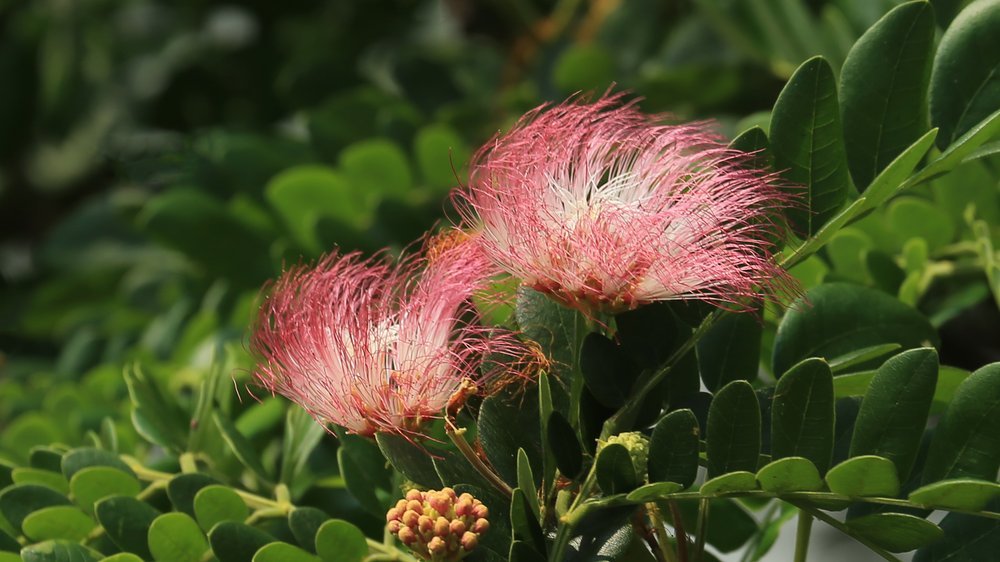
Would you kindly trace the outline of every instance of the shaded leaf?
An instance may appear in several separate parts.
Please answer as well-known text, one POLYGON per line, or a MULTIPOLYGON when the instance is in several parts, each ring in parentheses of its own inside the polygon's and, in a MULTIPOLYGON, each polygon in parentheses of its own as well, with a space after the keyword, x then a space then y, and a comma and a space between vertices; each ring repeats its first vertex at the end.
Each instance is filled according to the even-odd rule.
POLYGON ((648 475, 651 482, 674 482, 686 488, 692 485, 697 477, 699 446, 699 428, 697 419, 691 409, 674 410, 658 422, 650 438, 648 464, 648 475))
POLYGON ((744 381, 734 381, 722 388, 715 396, 710 407, 707 426, 707 439, 708 473, 710 478, 730 472, 739 471, 756 472, 761 443, 761 415, 757 398, 750 384, 744 381))
POLYGON ((811 461, 821 473, 825 473, 830 464, 834 445, 835 411, 832 372, 824 360, 807 359, 793 367, 779 379, 775 390, 771 411, 771 452, 773 460, 788 457, 803 457, 811 461))

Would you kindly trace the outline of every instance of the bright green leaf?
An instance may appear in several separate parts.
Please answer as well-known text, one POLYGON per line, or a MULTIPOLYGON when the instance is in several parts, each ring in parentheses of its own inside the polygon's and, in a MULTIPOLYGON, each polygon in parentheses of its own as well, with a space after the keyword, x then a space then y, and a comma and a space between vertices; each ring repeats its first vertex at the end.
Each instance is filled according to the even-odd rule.
POLYGON ((70 488, 74 502, 86 512, 92 514, 96 503, 109 496, 135 496, 141 491, 141 485, 137 479, 130 474, 109 466, 93 466, 77 471, 73 476, 70 482, 70 488))
POLYGON ((231 488, 220 485, 209 485, 199 490, 194 498, 193 508, 198 525, 206 531, 210 530, 218 523, 222 521, 234 521, 241 522, 249 516, 249 510, 244 500, 231 488))
POLYGON ((826 480, 831 492, 852 497, 878 496, 885 497, 895 497, 900 491, 900 482, 895 464, 891 460, 876 456, 860 456, 848 459, 830 469, 826 475, 826 480))
POLYGON ((940 509, 971 511, 980 511, 991 501, 1000 495, 1000 483, 975 479, 963 478, 938 481, 915 490, 909 494, 910 501, 919 504, 940 509))
POLYGON ((199 562, 209 547, 208 542, 196 522, 189 516, 180 512, 173 512, 161 515, 154 520, 148 529, 148 537, 149 549, 155 560, 165 562, 199 562))
POLYGON ((706 481, 700 488, 699 491, 702 495, 718 495, 733 492, 741 492, 759 489, 755 474, 747 471, 737 471, 724 474, 706 481))
POLYGON ((321 559, 300 548, 284 542, 274 542, 262 547, 257 551, 252 559, 253 562, 319 562, 321 559))
POLYGON ((22 524, 23 531, 26 536, 35 541, 41 541, 53 539, 63 539, 73 541, 78 541, 86 537, 96 525, 92 518, 74 506, 56 506, 41 509, 32 513, 25 518, 22 524))
POLYGON ((807 459, 802 457, 786 457, 767 464, 757 472, 756 478, 763 490, 778 494, 789 492, 808 491, 817 491, 823 488, 823 481, 815 465, 807 459))
POLYGON ((896 513, 878 513, 847 521, 847 526, 852 532, 869 540, 891 552, 905 552, 928 545, 941 538, 943 533, 940 527, 925 519, 908 514, 896 513))
POLYGON ((324 562, 360 562, 368 553, 368 547, 364 534, 354 525, 346 521, 334 519, 325 523, 320 527, 315 540, 316 552, 324 562))

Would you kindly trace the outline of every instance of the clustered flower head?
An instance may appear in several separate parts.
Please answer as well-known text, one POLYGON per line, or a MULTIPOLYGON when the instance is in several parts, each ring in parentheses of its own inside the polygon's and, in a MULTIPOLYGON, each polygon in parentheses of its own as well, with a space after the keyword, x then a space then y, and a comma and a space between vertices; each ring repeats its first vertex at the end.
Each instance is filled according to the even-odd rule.
POLYGON ((640 478, 644 477, 647 473, 649 450, 649 438, 640 432, 625 432, 610 437, 605 441, 599 442, 598 447, 599 451, 604 446, 612 444, 619 444, 625 447, 629 454, 634 468, 637 474, 640 478))
POLYGON ((395 507, 388 510, 386 517, 389 531, 398 537, 400 541, 426 560, 437 562, 449 562, 461 559, 478 545, 479 537, 489 529, 489 512, 487 507, 468 493, 457 495, 454 489, 446 487, 439 491, 423 492, 415 489, 408 491, 404 499, 399 500, 395 507))
POLYGON ((260 359, 255 376, 269 391, 283 395, 298 403, 322 423, 333 422, 355 433, 365 435, 382 432, 413 436, 427 420, 441 417, 446 408, 479 389, 486 389, 503 376, 501 363, 483 373, 484 356, 516 358, 528 355, 527 347, 512 334, 481 325, 469 298, 486 284, 494 270, 478 245, 463 235, 451 235, 432 239, 424 251, 392 264, 381 256, 365 259, 356 254, 330 254, 314 267, 296 267, 285 273, 267 293, 250 346, 260 359))
POLYGON ((750 308, 745 301, 776 292, 787 278, 773 262, 776 212, 788 205, 789 197, 776 185, 775 176, 747 167, 747 154, 726 148, 701 125, 674 126, 659 124, 661 117, 643 115, 634 104, 623 104, 619 94, 588 103, 576 99, 553 107, 542 106, 523 117, 509 132, 497 136, 475 155, 468 188, 457 195, 459 208, 467 222, 480 230, 483 249, 494 262, 527 285, 583 312, 628 310, 656 300, 700 299, 735 308, 750 308))

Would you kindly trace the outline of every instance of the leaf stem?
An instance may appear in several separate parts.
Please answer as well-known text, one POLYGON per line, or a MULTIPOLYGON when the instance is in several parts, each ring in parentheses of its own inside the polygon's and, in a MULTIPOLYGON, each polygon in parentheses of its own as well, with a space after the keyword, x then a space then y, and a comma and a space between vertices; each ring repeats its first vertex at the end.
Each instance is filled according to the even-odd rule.
POLYGON ((585 384, 581 364, 583 342, 590 331, 590 324, 582 313, 575 311, 573 328, 574 332, 573 351, 573 358, 574 362, 570 380, 570 405, 568 415, 570 425, 580 431, 580 405, 585 384))
POLYGON ((464 436, 465 428, 457 428, 450 419, 445 422, 446 433, 459 451, 469 462, 487 481, 508 498, 512 496, 513 490, 493 469, 488 466, 472 448, 464 436))
POLYGON ((800 510, 798 517, 794 557, 794 562, 806 562, 812 528, 813 516, 805 512, 800 510))
POLYGON ((651 524, 653 533, 656 539, 662 558, 667 562, 678 562, 677 555, 671 547, 664 523, 658 507, 655 502, 648 502, 645 505, 651 524))
POLYGON ((700 501, 699 508, 699 512, 696 529, 696 538, 694 558, 694 562, 699 562, 702 560, 706 542, 708 518, 710 507, 709 499, 704 498, 700 501))
POLYGON ((900 559, 880 547, 868 539, 856 534, 844 524, 831 516, 802 502, 793 502, 791 503, 801 510, 833 527, 864 545, 877 554, 886 560, 893 562, 900 562, 900 559))
POLYGON ((683 519, 676 501, 670 500, 669 505, 674 527, 678 553, 681 562, 688 562, 688 538, 683 523, 683 519))
POLYGON ((370 555, 363 560, 373 562, 377 560, 384 561, 413 562, 420 562, 416 558, 390 545, 384 544, 369 538, 365 538, 370 551, 375 551, 379 554, 370 555))

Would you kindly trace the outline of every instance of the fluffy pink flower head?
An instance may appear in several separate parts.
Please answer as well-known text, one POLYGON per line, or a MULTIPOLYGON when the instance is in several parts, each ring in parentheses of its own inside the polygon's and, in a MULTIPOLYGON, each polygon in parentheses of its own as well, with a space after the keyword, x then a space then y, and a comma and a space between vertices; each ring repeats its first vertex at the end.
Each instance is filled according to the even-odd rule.
POLYGON ((423 257, 410 257, 391 265, 379 256, 365 260, 357 254, 331 254, 312 268, 299 267, 286 272, 271 289, 262 306, 250 347, 260 359, 255 376, 270 392, 282 394, 302 406, 321 423, 333 422, 352 432, 365 435, 382 432, 413 436, 427 420, 438 418, 473 391, 489 387, 506 373, 499 367, 484 373, 480 370, 484 356, 497 354, 519 359, 527 349, 511 333, 500 333, 476 323, 477 315, 469 298, 486 284, 494 269, 475 243, 438 240, 423 257))
POLYGON ((700 124, 673 126, 658 124, 661 118, 643 114, 632 104, 622 104, 620 94, 589 103, 577 100, 550 107, 542 106, 523 117, 508 133, 497 136, 475 155, 469 187, 458 194, 458 205, 466 221, 478 227, 485 253, 507 272, 565 304, 587 312, 597 310, 616 312, 660 300, 703 299, 723 306, 747 308, 747 300, 774 293, 788 278, 773 262, 773 240, 780 227, 774 220, 775 212, 788 205, 788 196, 777 187, 774 176, 745 166, 749 155, 726 148, 700 124))

